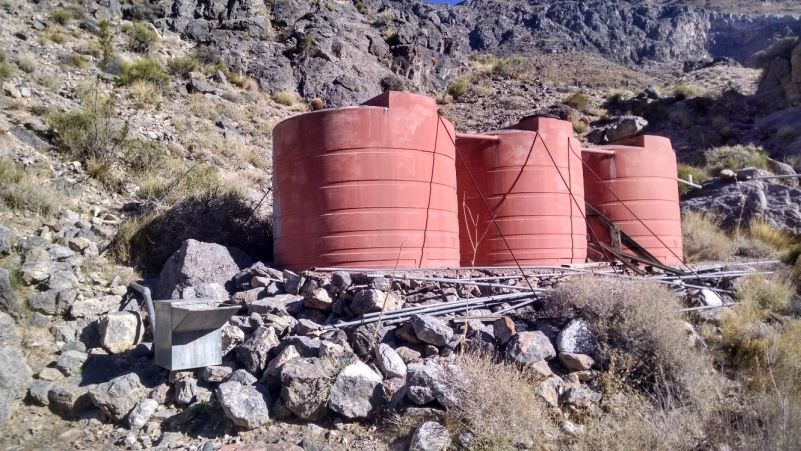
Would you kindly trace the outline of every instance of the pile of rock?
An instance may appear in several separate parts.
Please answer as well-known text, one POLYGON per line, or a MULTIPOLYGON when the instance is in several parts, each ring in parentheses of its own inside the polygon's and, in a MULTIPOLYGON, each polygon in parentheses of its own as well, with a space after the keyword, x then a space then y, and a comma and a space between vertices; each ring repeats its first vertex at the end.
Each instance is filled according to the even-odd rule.
MULTIPOLYGON (((587 409, 601 398, 593 385, 595 340, 581 321, 564 323, 525 319, 532 308, 524 309, 488 322, 484 317, 494 314, 491 310, 473 310, 468 314, 477 318, 456 323, 448 316, 413 315, 407 322, 394 325, 367 324, 350 328, 325 327, 369 313, 486 294, 515 292, 515 288, 466 286, 429 281, 395 280, 377 275, 343 272, 326 273, 281 271, 256 262, 237 249, 189 240, 174 254, 162 272, 156 292, 172 298, 216 298, 238 303, 242 310, 223 327, 223 364, 190 371, 167 372, 153 366, 148 344, 137 344, 147 332, 142 320, 147 314, 136 310, 104 313, 97 318, 97 342, 88 351, 81 341, 68 345, 49 370, 40 372, 29 394, 30 399, 68 418, 92 416, 125 425, 142 446, 150 446, 153 432, 161 430, 161 422, 184 409, 216 404, 233 424, 242 429, 258 428, 274 420, 298 419, 303 421, 372 419, 382 412, 420 406, 437 409, 457 407, 470 382, 450 357, 456 349, 497 353, 529 369, 541 378, 540 395, 551 405, 587 409), (101 383, 76 383, 76 376, 94 371, 88 361, 113 354, 126 361, 120 374, 101 383)), ((433 425, 422 425, 416 440, 443 441, 433 425)), ((517 279, 498 276, 498 282, 514 285, 517 279)))

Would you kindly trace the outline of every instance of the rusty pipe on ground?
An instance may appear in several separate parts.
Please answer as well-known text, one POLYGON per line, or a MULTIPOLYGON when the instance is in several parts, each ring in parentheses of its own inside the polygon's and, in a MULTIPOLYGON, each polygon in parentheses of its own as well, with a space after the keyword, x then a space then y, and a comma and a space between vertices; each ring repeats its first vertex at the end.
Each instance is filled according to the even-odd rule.
POLYGON ((456 133, 456 140, 480 140, 496 142, 500 142, 501 140, 500 136, 496 135, 473 134, 463 133, 456 133))

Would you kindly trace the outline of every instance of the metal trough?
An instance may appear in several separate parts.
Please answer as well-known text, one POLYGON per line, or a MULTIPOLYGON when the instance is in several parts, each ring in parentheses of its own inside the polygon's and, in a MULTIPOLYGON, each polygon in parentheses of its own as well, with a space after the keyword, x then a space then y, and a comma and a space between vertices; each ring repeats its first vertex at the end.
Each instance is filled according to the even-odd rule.
POLYGON ((220 365, 222 361, 221 327, 241 308, 237 305, 223 305, 223 301, 215 299, 194 299, 190 300, 169 300, 155 301, 154 351, 156 364, 172 371, 220 365))

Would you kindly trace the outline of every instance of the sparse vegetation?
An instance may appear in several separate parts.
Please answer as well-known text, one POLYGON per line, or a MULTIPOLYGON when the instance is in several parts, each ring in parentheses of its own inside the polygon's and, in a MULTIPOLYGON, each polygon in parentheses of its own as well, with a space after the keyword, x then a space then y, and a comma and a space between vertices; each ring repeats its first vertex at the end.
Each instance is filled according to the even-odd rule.
POLYGON ((587 110, 591 103, 591 98, 585 94, 581 92, 575 92, 566 98, 563 103, 577 110, 582 111, 587 110))
POLYGON ((734 146, 724 146, 711 149, 705 152, 705 156, 707 164, 706 169, 709 174, 717 175, 722 169, 730 169, 735 171, 747 167, 754 167, 760 169, 767 169, 768 165, 768 154, 760 147, 752 145, 736 145, 734 146))
POLYGON ((202 65, 196 57, 192 56, 186 56, 182 57, 176 57, 169 60, 166 67, 171 75, 181 78, 188 78, 189 74, 194 71, 199 71, 202 67, 202 65))
POLYGON ((101 68, 106 68, 112 60, 114 56, 113 39, 111 32, 111 22, 105 19, 100 21, 99 26, 99 44, 101 56, 99 64, 101 68))
POLYGON ((136 21, 122 29, 126 33, 128 41, 128 46, 132 51, 140 53, 149 53, 154 47, 159 40, 159 34, 154 30, 150 24, 143 21, 136 21))
POLYGON ((702 91, 699 87, 685 83, 680 83, 673 88, 673 95, 678 98, 683 99, 701 96, 702 91))
POLYGON ((468 90, 470 82, 469 78, 463 77, 457 79, 450 83, 447 93, 453 97, 454 99, 458 99, 466 94, 468 90))
POLYGON ((169 75, 165 73, 161 66, 155 59, 149 58, 143 58, 131 63, 123 63, 118 79, 121 85, 131 85, 137 81, 147 81, 158 87, 163 87, 169 80, 169 75))
POLYGON ((130 94, 135 106, 139 109, 151 108, 160 105, 162 98, 159 88, 150 81, 142 80, 137 80, 130 85, 130 94))
POLYGON ((11 77, 14 73, 14 68, 9 62, 5 54, 0 49, 0 81, 11 77))
POLYGON ((16 62, 17 66, 24 72, 28 74, 33 73, 36 69, 36 63, 30 55, 24 54, 17 57, 16 62))
POLYGON ((77 68, 84 68, 86 67, 88 63, 84 58, 83 56, 77 53, 72 53, 69 57, 70 64, 77 68))
POLYGON ((51 21, 57 24, 62 26, 66 25, 74 18, 74 14, 71 10, 63 8, 59 8, 52 11, 49 17, 51 21))
MULTIPOLYGON (((692 166, 680 163, 678 166, 678 177, 684 180, 690 181, 694 183, 699 184, 709 179, 709 175, 702 169, 692 166)), ((679 189, 681 194, 684 194, 694 189, 684 184, 679 184, 679 189)))
POLYGON ((273 101, 281 105, 289 106, 293 106, 298 103, 298 99, 297 95, 293 92, 287 91, 279 91, 272 94, 271 97, 273 101))
POLYGON ((731 238, 722 230, 717 222, 703 215, 695 213, 684 215, 682 222, 684 249, 685 258, 690 262, 698 261, 717 260, 725 260, 731 257, 735 251, 735 244, 731 238))
POLYGON ((64 204, 64 195, 45 180, 35 171, 27 170, 5 158, 0 158, 0 204, 15 210, 28 211, 47 216, 53 213, 64 204))

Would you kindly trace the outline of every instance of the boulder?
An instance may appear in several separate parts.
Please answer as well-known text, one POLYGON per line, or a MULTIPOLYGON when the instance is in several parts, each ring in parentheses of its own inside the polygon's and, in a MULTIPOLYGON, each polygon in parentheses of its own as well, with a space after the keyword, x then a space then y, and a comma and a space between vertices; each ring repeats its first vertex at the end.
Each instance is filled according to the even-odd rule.
POLYGON ((257 379, 255 376, 243 369, 240 369, 235 371, 230 375, 226 381, 227 382, 231 381, 240 383, 242 385, 252 385, 256 383, 257 379))
POLYGON ((281 397, 287 409, 301 419, 305 420, 316 421, 324 417, 328 411, 328 399, 331 387, 337 374, 337 369, 333 362, 327 359, 313 358, 297 358, 287 361, 281 370, 281 397))
POLYGON ((621 140, 635 136, 641 133, 648 124, 648 121, 641 117, 637 116, 621 116, 607 129, 605 134, 607 141, 612 143, 621 140))
POLYGON ((559 402, 580 408, 589 408, 598 403, 602 399, 602 394, 583 386, 573 386, 567 388, 562 394, 559 402))
POLYGON ((144 325, 142 320, 138 313, 127 311, 120 311, 110 313, 99 320, 98 328, 102 346, 108 351, 113 354, 121 354, 134 347, 141 342, 144 334, 144 325))
POLYGON ((376 349, 376 363, 379 368, 386 378, 402 378, 406 376, 407 370, 406 364, 399 354, 390 346, 384 343, 380 343, 376 349))
POLYGON ((432 359, 427 359, 422 362, 408 365, 407 379, 408 395, 409 399, 416 404, 421 405, 426 404, 435 400, 447 408, 455 407, 458 403, 463 389, 464 376, 458 367, 451 364, 442 366, 432 359))
POLYGON ((133 373, 129 373, 112 379, 108 382, 96 385, 89 389, 89 397, 94 405, 110 418, 115 421, 120 421, 138 404, 140 400, 146 397, 147 393, 137 374, 133 373))
POLYGON ((556 357, 556 351, 547 336, 539 331, 518 332, 509 342, 506 349, 506 357, 518 363, 526 365, 531 365, 543 360, 549 360, 556 357))
POLYGON ((560 361, 565 368, 571 371, 582 371, 590 369, 594 363, 594 359, 590 356, 585 354, 563 353, 560 353, 559 356, 560 361))
POLYGON ((132 431, 138 431, 144 427, 158 408, 159 404, 156 400, 148 398, 141 401, 130 411, 128 418, 128 422, 129 426, 132 431))
POLYGON ((514 322, 510 317, 505 316, 498 319, 493 322, 493 335, 500 345, 504 345, 516 334, 516 330, 514 322))
POLYGON ((403 301, 399 296, 392 293, 374 289, 363 289, 356 293, 350 305, 351 311, 356 315, 362 315, 368 313, 381 311, 383 306, 385 311, 397 310, 403 306, 403 301))
POLYGON ((189 239, 169 258, 161 272, 155 295, 156 299, 175 299, 180 297, 181 290, 186 287, 196 286, 205 283, 218 283, 230 291, 234 290, 232 280, 242 269, 251 265, 252 261, 250 257, 238 248, 227 247, 211 243, 205 243, 189 239))
POLYGON ((23 282, 29 285, 39 283, 45 281, 51 275, 52 267, 49 252, 42 247, 34 247, 25 253, 24 262, 20 269, 20 272, 23 282))
POLYGON ((57 385, 53 385, 48 394, 48 404, 51 411, 64 418, 69 419, 74 419, 87 410, 92 407, 92 402, 88 393, 88 387, 79 387, 69 384, 57 385))
POLYGON ((368 418, 379 404, 383 396, 382 387, 382 377, 361 361, 357 360, 343 369, 337 376, 329 394, 328 405, 330 409, 340 414, 347 419, 368 418))
POLYGON ((252 429, 260 427, 268 423, 270 419, 268 407, 269 403, 269 394, 264 386, 256 385, 243 385, 234 381, 221 383, 214 393, 226 417, 230 419, 236 425, 246 429, 252 429))
POLYGON ((50 381, 34 380, 28 391, 27 401, 35 405, 41 406, 45 406, 49 405, 49 399, 48 395, 50 390, 53 388, 54 384, 50 381))
POLYGON ((560 353, 565 353, 580 354, 595 355, 597 348, 597 342, 595 336, 590 330, 588 325, 583 321, 579 319, 574 319, 563 329, 559 333, 556 340, 556 347, 560 353))
POLYGON ((23 306, 22 302, 16 294, 11 283, 8 271, 6 269, 0 268, 0 311, 5 312, 17 319, 21 318, 23 306))
POLYGON ((266 368, 272 350, 280 343, 273 327, 260 326, 246 341, 237 347, 236 352, 237 358, 250 373, 259 374, 266 368))
POLYGON ((450 448, 451 442, 450 434, 445 427, 436 422, 428 421, 419 426, 415 431, 412 437, 409 447, 409 451, 444 451, 450 448))
POLYGON ((0 311, 0 425, 7 419, 16 402, 24 397, 32 383, 32 372, 28 366, 24 355, 21 349, 13 318, 0 311))
POLYGON ((84 352, 74 350, 70 350, 63 353, 56 361, 56 368, 62 372, 66 376, 70 376, 79 373, 89 356, 84 352))
POLYGON ((280 382, 280 376, 281 368, 290 360, 301 357, 294 345, 289 345, 282 350, 277 356, 270 361, 261 378, 260 382, 267 385, 275 385, 280 382))
POLYGON ((333 301, 328 291, 323 288, 317 288, 317 289, 310 291, 305 294, 303 304, 306 308, 324 311, 331 311, 332 307, 333 301))
POLYGON ((108 295, 90 299, 81 301, 77 301, 72 304, 70 308, 70 315, 74 318, 95 318, 106 313, 117 310, 122 300, 122 296, 112 295, 108 295))
POLYGON ((210 366, 203 368, 199 371, 199 376, 201 380, 208 382, 222 382, 232 374, 233 370, 231 366, 223 365, 216 366, 210 366))
POLYGON ((12 253, 16 247, 17 241, 16 233, 11 229, 5 226, 0 225, 0 256, 6 256, 12 253))
POLYGON ((445 322, 433 316, 421 314, 412 316, 411 321, 416 336, 423 342, 436 346, 445 346, 453 336, 454 332, 445 322))

